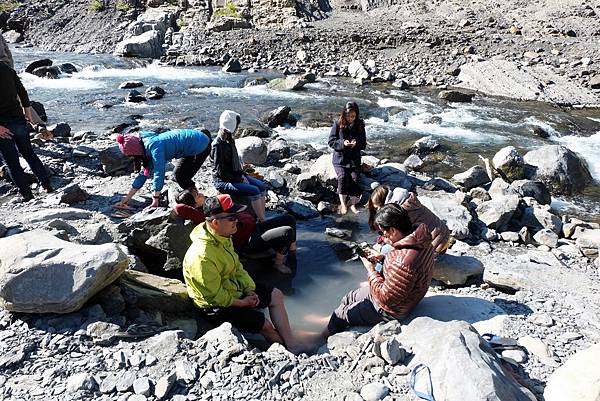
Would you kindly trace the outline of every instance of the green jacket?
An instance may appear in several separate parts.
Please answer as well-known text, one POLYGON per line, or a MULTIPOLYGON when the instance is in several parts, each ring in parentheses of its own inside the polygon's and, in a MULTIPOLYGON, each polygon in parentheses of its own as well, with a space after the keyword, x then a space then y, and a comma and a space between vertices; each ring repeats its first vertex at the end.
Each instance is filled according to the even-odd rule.
POLYGON ((200 308, 227 307, 231 305, 234 299, 240 298, 246 292, 255 290, 255 283, 243 267, 234 249, 230 238, 212 234, 207 228, 205 222, 196 227, 190 235, 192 243, 185 256, 183 263, 184 277, 188 293, 196 306, 200 308))

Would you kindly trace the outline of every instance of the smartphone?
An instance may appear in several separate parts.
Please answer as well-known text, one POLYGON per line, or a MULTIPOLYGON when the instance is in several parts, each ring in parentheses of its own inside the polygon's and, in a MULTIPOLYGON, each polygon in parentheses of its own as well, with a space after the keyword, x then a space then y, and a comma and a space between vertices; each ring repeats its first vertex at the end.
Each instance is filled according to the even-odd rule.
POLYGON ((360 247, 356 247, 355 249, 355 253, 359 256, 361 257, 365 257, 366 259, 367 255, 365 251, 365 248, 360 247))

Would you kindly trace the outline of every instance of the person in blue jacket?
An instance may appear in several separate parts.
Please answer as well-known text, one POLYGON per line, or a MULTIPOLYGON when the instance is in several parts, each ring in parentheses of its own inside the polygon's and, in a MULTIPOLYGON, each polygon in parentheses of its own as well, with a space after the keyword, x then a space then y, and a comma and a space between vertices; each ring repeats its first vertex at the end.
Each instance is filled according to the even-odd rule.
POLYGON ((158 207, 161 193, 164 183, 166 163, 173 159, 177 159, 174 163, 174 178, 182 189, 196 190, 193 178, 210 153, 211 145, 210 133, 206 130, 180 129, 175 129, 158 134, 147 131, 137 134, 117 135, 116 139, 123 154, 133 157, 136 168, 139 172, 133 183, 129 193, 115 206, 127 207, 128 202, 144 184, 150 175, 152 175, 153 200, 150 207, 158 207))

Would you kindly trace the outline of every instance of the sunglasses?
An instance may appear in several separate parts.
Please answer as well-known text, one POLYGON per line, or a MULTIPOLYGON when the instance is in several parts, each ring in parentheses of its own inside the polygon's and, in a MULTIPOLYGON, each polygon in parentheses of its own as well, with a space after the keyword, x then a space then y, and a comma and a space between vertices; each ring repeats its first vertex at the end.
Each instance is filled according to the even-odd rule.
POLYGON ((235 222, 238 220, 238 216, 236 215, 228 215, 230 216, 214 217, 210 220, 226 220, 230 222, 235 222))

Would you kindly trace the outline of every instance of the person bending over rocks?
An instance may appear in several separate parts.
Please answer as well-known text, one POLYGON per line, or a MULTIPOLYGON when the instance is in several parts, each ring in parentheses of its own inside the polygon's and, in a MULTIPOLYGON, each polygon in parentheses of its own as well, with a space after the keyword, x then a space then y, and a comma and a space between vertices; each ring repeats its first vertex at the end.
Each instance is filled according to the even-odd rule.
POLYGON ((425 295, 432 279, 432 271, 435 254, 431 244, 431 236, 425 224, 412 225, 406 210, 394 204, 384 205, 377 213, 375 222, 385 238, 392 244, 394 249, 385 255, 382 272, 375 270, 375 263, 381 256, 369 248, 361 259, 367 271, 369 285, 352 291, 343 297, 340 306, 332 313, 327 327, 323 333, 324 337, 340 332, 351 326, 372 326, 384 321, 403 319, 418 303, 425 295))
POLYGON ((153 179, 153 199, 150 207, 158 207, 161 193, 164 183, 166 163, 172 159, 176 158, 174 170, 175 180, 182 189, 188 189, 195 191, 194 177, 210 153, 211 138, 208 130, 177 129, 164 132, 159 134, 147 131, 140 134, 117 135, 116 139, 123 154, 134 158, 135 168, 140 172, 135 179, 129 192, 116 206, 127 207, 129 201, 144 184, 152 172, 153 179))
MULTIPOLYGON (((237 253, 254 254, 272 249, 276 252, 274 264, 275 269, 284 274, 289 274, 293 271, 285 264, 286 252, 296 252, 296 220, 292 215, 284 214, 270 218, 257 225, 254 217, 246 212, 238 212, 237 217, 237 230, 232 236, 233 246, 237 253)), ((202 208, 206 197, 198 191, 184 190, 177 198, 177 204, 175 208, 177 215, 196 224, 202 224, 206 219, 202 208)), ((220 195, 217 197, 229 197, 229 195, 220 195)))
POLYGON ((233 135, 240 123, 241 119, 239 114, 230 110, 226 110, 220 115, 219 128, 219 133, 212 146, 211 155, 211 159, 213 163, 213 184, 219 193, 248 197, 252 207, 259 221, 265 221, 266 190, 266 186, 264 182, 255 178, 244 174, 243 166, 238 154, 233 135))
POLYGON ((399 187, 392 189, 388 186, 384 185, 380 185, 375 188, 372 193, 368 202, 368 206, 369 216, 368 221, 370 229, 374 231, 379 231, 375 222, 375 217, 378 210, 386 204, 395 204, 407 211, 410 220, 412 224, 416 224, 425 223, 432 236, 432 246, 437 255, 445 252, 449 246, 450 232, 446 224, 435 214, 421 203, 414 192, 410 192, 403 188, 399 187))
POLYGON ((27 92, 15 71, 6 62, 0 62, 0 153, 6 164, 12 180, 19 190, 23 201, 28 201, 34 198, 27 178, 19 161, 19 154, 25 159, 43 188, 48 192, 53 192, 49 177, 43 164, 33 150, 29 135, 28 124, 32 119, 32 110, 27 92))
POLYGON ((227 321, 243 332, 260 333, 269 341, 284 344, 289 351, 296 353, 302 352, 304 346, 297 341, 291 330, 282 292, 278 289, 254 282, 244 269, 233 247, 231 237, 236 232, 238 215, 246 207, 234 203, 229 196, 207 197, 202 208, 207 219, 191 232, 192 244, 185 255, 183 263, 184 277, 188 293, 194 303, 201 311, 203 317, 213 324, 220 324, 227 321), (259 309, 268 308, 272 324, 259 309))
POLYGON ((338 120, 332 127, 328 140, 329 147, 333 149, 333 163, 338 179, 338 184, 337 191, 340 201, 340 206, 339 211, 341 215, 347 213, 346 196, 350 196, 350 211, 357 213, 356 205, 362 192, 358 184, 358 180, 361 167, 361 151, 366 148, 366 141, 365 124, 359 115, 359 106, 354 102, 348 102, 344 107, 338 120))

